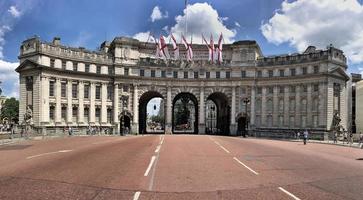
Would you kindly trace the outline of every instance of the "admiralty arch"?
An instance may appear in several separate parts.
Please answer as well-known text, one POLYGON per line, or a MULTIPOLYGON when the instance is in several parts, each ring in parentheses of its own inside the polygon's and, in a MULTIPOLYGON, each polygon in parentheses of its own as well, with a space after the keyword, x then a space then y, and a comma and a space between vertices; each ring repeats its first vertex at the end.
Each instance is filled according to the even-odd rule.
MULTIPOLYGON (((240 41, 223 45, 223 62, 208 62, 209 56, 207 45, 192 44, 194 55, 192 62, 186 60, 187 49, 180 45, 180 59, 164 59, 155 57, 155 44, 124 37, 115 37, 112 42, 104 41, 96 52, 80 47, 70 47, 62 44, 59 37, 50 42, 43 41, 38 37, 32 37, 22 42, 19 55, 20 65, 16 70, 20 78, 20 114, 19 118, 21 124, 25 112, 30 109, 33 115, 33 126, 38 133, 51 134, 59 134, 66 127, 73 127, 77 134, 85 134, 89 127, 96 127, 109 130, 116 135, 128 128, 132 134, 147 133, 146 125, 147 117, 147 102, 156 97, 163 99, 162 109, 165 121, 163 130, 164 134, 177 134, 178 130, 174 113, 177 102, 187 102, 193 109, 189 132, 183 133, 198 134, 210 134, 211 127, 217 130, 215 134, 227 135, 248 134, 262 135, 308 129, 317 137, 322 137, 330 131, 334 113, 339 113, 343 127, 347 128, 347 90, 346 83, 349 78, 346 73, 347 69, 347 62, 343 52, 329 45, 326 49, 318 49, 310 45, 304 52, 283 55, 265 56, 256 41, 240 41), (209 122, 208 111, 212 109, 215 114, 213 123, 209 122)), ((171 58, 174 52, 170 51, 171 58)))

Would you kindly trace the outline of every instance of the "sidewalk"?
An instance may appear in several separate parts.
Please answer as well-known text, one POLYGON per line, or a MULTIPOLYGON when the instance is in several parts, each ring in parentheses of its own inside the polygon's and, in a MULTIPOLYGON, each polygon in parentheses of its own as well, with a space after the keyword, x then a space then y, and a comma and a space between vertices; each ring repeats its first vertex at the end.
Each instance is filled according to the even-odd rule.
MULTIPOLYGON (((347 147, 358 148, 362 148, 362 143, 353 142, 352 144, 348 144, 347 142, 337 141, 337 143, 333 143, 335 142, 332 140, 325 141, 317 140, 309 140, 306 142, 311 143, 315 143, 331 145, 343 146, 347 147)), ((298 142, 304 143, 302 139, 298 140, 296 139, 294 139, 289 141, 298 142)))

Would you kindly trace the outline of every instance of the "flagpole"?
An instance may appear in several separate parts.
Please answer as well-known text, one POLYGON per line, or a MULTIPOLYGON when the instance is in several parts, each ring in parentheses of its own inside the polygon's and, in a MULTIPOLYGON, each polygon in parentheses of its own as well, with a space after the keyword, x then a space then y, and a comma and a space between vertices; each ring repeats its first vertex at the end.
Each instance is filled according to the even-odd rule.
POLYGON ((185 5, 186 13, 185 17, 186 15, 185 26, 185 35, 187 38, 187 28, 188 14, 188 9, 187 11, 188 4, 188 0, 185 0, 185 5))

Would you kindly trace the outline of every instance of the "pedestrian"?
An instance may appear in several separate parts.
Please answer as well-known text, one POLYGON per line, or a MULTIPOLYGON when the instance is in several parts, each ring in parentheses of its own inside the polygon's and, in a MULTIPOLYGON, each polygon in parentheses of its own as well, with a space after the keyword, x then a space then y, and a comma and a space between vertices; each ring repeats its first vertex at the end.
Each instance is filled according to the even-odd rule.
POLYGON ((298 129, 297 136, 297 140, 301 139, 300 138, 300 131, 298 129))
POLYGON ((72 128, 70 127, 68 127, 68 132, 70 137, 72 134, 72 128))
POLYGON ((351 130, 350 135, 350 144, 353 144, 354 140, 353 132, 351 130))
POLYGON ((305 145, 306 145, 308 137, 308 133, 309 134, 307 130, 305 130, 303 134, 304 139, 303 137, 304 146, 305 145))
POLYGON ((336 145, 338 136, 337 131, 334 131, 334 135, 333 138, 334 136, 333 140, 334 138, 334 142, 336 145))

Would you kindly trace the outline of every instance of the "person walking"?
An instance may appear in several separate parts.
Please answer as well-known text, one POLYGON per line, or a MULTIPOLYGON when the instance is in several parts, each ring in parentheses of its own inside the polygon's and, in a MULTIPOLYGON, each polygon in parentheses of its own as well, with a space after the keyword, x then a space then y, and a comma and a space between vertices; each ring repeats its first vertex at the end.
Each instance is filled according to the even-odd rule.
POLYGON ((305 130, 303 134, 303 139, 304 145, 306 145, 308 137, 308 133, 309 134, 307 130, 305 130))
POLYGON ((300 140, 300 131, 298 129, 297 136, 297 140, 300 140))

